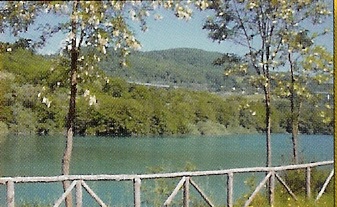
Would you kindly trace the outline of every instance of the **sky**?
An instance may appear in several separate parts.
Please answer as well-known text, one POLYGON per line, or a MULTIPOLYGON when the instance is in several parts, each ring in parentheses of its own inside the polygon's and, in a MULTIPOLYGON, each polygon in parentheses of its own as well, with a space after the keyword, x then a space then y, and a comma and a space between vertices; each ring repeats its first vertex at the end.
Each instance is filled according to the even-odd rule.
MULTIPOLYGON (((153 16, 148 17, 147 21, 147 25, 149 29, 145 32, 141 31, 139 22, 130 22, 131 28, 135 33, 135 37, 142 45, 141 51, 163 50, 173 48, 196 48, 208 51, 213 51, 222 52, 235 49, 235 46, 231 47, 224 44, 219 45, 218 43, 214 42, 207 37, 207 31, 202 30, 202 26, 207 17, 206 12, 195 11, 191 19, 187 21, 179 19, 175 16, 173 12, 162 9, 159 12, 163 18, 160 20, 155 20, 153 16)), ((41 50, 39 50, 40 53, 45 54, 55 53, 60 47, 62 45, 62 41, 66 36, 58 32, 53 38, 49 39, 45 47, 41 50)), ((44 14, 43 19, 38 19, 38 23, 49 23, 55 21, 55 16, 44 14)), ((0 34, 0 41, 13 42, 15 41, 14 36, 9 34, 0 34)), ((31 30, 31 32, 24 35, 24 37, 34 39, 37 35, 37 33, 31 30)))
POLYGON ((207 18, 210 13, 195 11, 191 19, 187 21, 187 20, 178 19, 172 12, 163 10, 160 12, 164 19, 158 20, 154 20, 150 16, 148 23, 149 30, 145 32, 142 32, 136 29, 136 36, 143 46, 142 51, 160 50, 174 48, 180 48, 184 47, 189 48, 195 48, 202 49, 208 51, 227 52, 231 51, 235 52, 237 48, 234 44, 219 44, 215 42, 208 38, 208 32, 202 29, 203 24, 207 18))
MULTIPOLYGON (((208 51, 214 51, 224 53, 243 53, 242 47, 231 42, 221 42, 220 44, 211 40, 208 36, 207 30, 203 30, 202 27, 208 16, 213 14, 209 12, 194 11, 193 17, 189 21, 177 19, 173 13, 165 10, 160 11, 163 17, 163 20, 157 21, 149 18, 148 25, 150 29, 146 32, 136 31, 136 36, 143 46, 142 50, 144 51, 159 50, 173 48, 180 48, 182 47, 202 49, 208 51)), ((333 51, 333 36, 332 32, 329 34, 316 40, 316 43, 327 47, 329 51, 333 51)), ((326 28, 330 28, 333 32, 333 18, 331 17, 323 24, 315 27, 313 30, 322 31, 326 28)))
MULTIPOLYGON (((210 12, 206 12, 194 11, 192 18, 188 21, 179 19, 170 11, 162 10, 158 11, 164 18, 160 20, 154 20, 153 16, 150 16, 147 20, 148 31, 144 32, 141 31, 137 22, 130 24, 135 33, 136 39, 139 40, 142 46, 141 51, 163 50, 173 48, 196 48, 208 51, 214 51, 224 53, 234 53, 242 55, 245 53, 241 47, 230 42, 223 42, 220 44, 209 39, 207 31, 202 29, 202 26, 210 12)), ((57 52, 62 45, 62 41, 65 37, 65 35, 59 33, 49 40, 47 44, 39 53, 46 54, 51 54, 57 52)), ((315 43, 325 45, 332 53, 333 49, 333 35, 330 34, 320 39, 315 43)), ((49 15, 44 15, 43 18, 39 19, 39 23, 51 22, 55 22, 55 16, 49 15)), ((13 42, 15 38, 11 35, 5 34, 0 34, 0 41, 6 41, 13 42)), ((327 27, 333 29, 333 18, 332 17, 318 29, 323 29, 327 27)), ((33 31, 24 36, 33 39, 38 35, 33 31)))

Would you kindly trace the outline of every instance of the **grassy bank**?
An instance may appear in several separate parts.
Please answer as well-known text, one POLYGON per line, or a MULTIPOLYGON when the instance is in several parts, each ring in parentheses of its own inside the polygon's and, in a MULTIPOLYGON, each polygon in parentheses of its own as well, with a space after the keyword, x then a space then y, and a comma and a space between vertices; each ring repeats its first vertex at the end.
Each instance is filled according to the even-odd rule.
MULTIPOLYGON (((328 207, 334 207, 334 198, 333 179, 331 180, 322 196, 319 200, 315 201, 316 198, 330 172, 324 169, 320 170, 313 168, 311 174, 311 198, 306 197, 306 174, 305 170, 291 170, 281 174, 282 179, 286 182, 289 187, 296 196, 297 200, 295 200, 279 182, 276 182, 275 193, 275 200, 274 207, 317 207, 321 206, 328 207)), ((259 193, 254 199, 250 206, 265 207, 270 207, 269 202, 267 197, 265 193, 259 193)), ((235 205, 235 207, 243 206, 246 201, 251 194, 255 190, 256 184, 255 180, 252 176, 246 183, 250 188, 250 194, 243 195, 243 198, 239 199, 235 205)))

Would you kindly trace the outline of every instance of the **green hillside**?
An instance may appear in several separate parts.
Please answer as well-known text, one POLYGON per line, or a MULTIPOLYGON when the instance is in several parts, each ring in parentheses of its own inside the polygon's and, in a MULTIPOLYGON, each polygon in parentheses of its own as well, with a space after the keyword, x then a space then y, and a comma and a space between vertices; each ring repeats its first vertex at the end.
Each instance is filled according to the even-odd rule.
MULTIPOLYGON (((142 85, 130 83, 121 78, 110 76, 99 68, 94 67, 88 76, 84 74, 79 77, 78 89, 75 133, 81 135, 105 135, 120 136, 206 134, 213 135, 233 133, 242 133, 263 132, 265 116, 263 99, 261 95, 243 96, 244 95, 222 96, 204 91, 193 90, 193 84, 186 81, 201 78, 204 82, 213 80, 204 75, 216 71, 210 62, 218 53, 210 53, 199 50, 179 49, 174 50, 155 52, 140 52, 130 57, 131 67, 120 69, 111 65, 110 75, 115 71, 128 73, 132 72, 140 76, 149 78, 152 74, 151 65, 157 64, 158 73, 164 72, 176 75, 176 79, 181 78, 181 85, 185 84, 189 89, 182 87, 177 89, 171 88, 149 87, 142 85), (202 57, 203 52, 209 56, 202 57), (143 66, 141 71, 136 68, 143 66)), ((31 51, 19 48, 9 52, 0 52, 0 119, 0 133, 25 134, 50 134, 63 132, 69 102, 68 60, 63 57, 47 57, 35 54, 31 51)), ((300 133, 314 134, 318 133, 329 134, 333 133, 332 109, 325 107, 323 103, 304 102, 300 123, 300 133), (325 123, 320 114, 321 110, 329 117, 329 121, 325 123)), ((275 97, 273 101, 272 114, 272 132, 281 133, 290 130, 289 101, 275 97)), ((222 78, 221 66, 217 70, 222 78)))
POLYGON ((129 59, 129 67, 125 69, 118 66, 118 64, 111 64, 114 60, 114 53, 102 62, 101 67, 111 75, 124 78, 128 81, 135 82, 139 82, 157 84, 162 84, 199 90, 204 90, 220 92, 221 91, 231 91, 233 87, 240 88, 247 88, 247 86, 241 82, 240 78, 236 77, 224 77, 224 67, 231 64, 230 62, 224 64, 225 66, 217 66, 212 63, 223 55, 220 53, 214 52, 210 52, 198 49, 182 48, 165 50, 145 52, 136 52, 131 55, 129 59))
MULTIPOLYGON (((110 76, 119 77, 129 82, 156 84, 186 88, 194 90, 199 90, 213 92, 239 94, 252 94, 258 93, 263 94, 262 89, 258 89, 252 86, 248 80, 251 75, 256 75, 253 69, 247 71, 246 75, 237 75, 225 76, 224 72, 226 68, 231 69, 235 64, 235 58, 229 58, 218 52, 211 52, 198 49, 186 48, 177 48, 165 50, 144 52, 134 52, 129 57, 127 67, 121 67, 116 60, 117 55, 112 51, 108 52, 109 56, 100 58, 103 60, 100 64, 100 68, 107 72, 110 76), (221 65, 215 63, 221 62, 221 65)), ((327 84, 318 84, 314 81, 308 85, 315 91, 318 92, 330 93, 331 83, 327 84)), ((241 57, 236 57, 238 62, 241 57)), ((288 73, 284 73, 286 79, 288 73)), ((271 84, 275 87, 275 81, 271 84)), ((277 73, 282 74, 282 72, 277 73)))

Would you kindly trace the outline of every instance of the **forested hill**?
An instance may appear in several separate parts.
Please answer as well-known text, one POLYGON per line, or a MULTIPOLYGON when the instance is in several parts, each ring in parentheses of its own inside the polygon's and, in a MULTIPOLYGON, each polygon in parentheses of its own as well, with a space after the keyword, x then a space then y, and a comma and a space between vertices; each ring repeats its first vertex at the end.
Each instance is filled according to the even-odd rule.
POLYGON ((229 91, 235 86, 238 88, 246 86, 237 85, 236 77, 231 77, 226 80, 224 78, 224 66, 217 66, 213 65, 214 61, 222 56, 222 54, 217 52, 211 52, 198 49, 184 48, 177 48, 177 49, 143 52, 134 52, 129 58, 129 66, 127 69, 123 69, 116 64, 112 64, 114 56, 113 54, 103 61, 101 67, 111 75, 124 78, 129 81, 157 84, 163 84, 172 86, 185 87, 199 90, 220 91, 229 91))
MULTIPOLYGON (((187 90, 183 88, 173 89, 167 89, 152 87, 129 83, 121 78, 112 77, 108 75, 97 66, 90 70, 79 72, 78 95, 76 101, 75 133, 82 135, 106 135, 119 136, 142 135, 164 135, 199 134, 217 135, 221 134, 263 132, 265 119, 264 102, 260 95, 246 96, 239 95, 221 96, 203 91, 187 90)), ((32 51, 26 49, 13 47, 11 52, 0 51, 0 100, 0 135, 8 133, 17 134, 50 134, 63 132, 65 124, 65 119, 68 108, 67 104, 69 88, 68 82, 69 60, 62 57, 48 57, 36 54, 32 51)), ((329 100, 308 100, 303 103, 300 118, 299 133, 316 134, 333 134, 333 109, 325 105, 329 100)), ((279 133, 290 132, 291 127, 290 116, 290 104, 288 100, 275 97, 272 107, 272 132, 279 133)), ((174 51, 184 52, 184 49, 169 51, 138 53, 132 61, 143 59, 142 64, 157 64, 160 68, 173 67, 169 60, 174 51), (166 67, 161 65, 166 61, 166 67), (157 57, 157 61, 152 57, 157 57)), ((212 56, 203 60, 201 56, 193 61, 186 53, 185 59, 177 52, 177 58, 174 62, 176 68, 182 68, 193 65, 203 71, 199 65, 212 60, 212 56)), ((195 73, 190 73, 185 77, 189 78, 196 77, 195 73)), ((122 70, 136 71, 133 67, 122 70)), ((223 76, 220 68, 219 77, 223 76)), ((196 53, 203 51, 191 50, 196 53)), ((184 70, 179 70, 183 74, 184 70)))

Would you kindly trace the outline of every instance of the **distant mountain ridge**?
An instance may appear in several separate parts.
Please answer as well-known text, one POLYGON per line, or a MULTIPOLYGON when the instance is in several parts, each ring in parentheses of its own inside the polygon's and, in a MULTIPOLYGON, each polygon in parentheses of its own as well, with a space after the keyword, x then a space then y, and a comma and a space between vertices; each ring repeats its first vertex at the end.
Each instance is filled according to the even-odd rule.
POLYGON ((113 55, 102 62, 101 67, 111 75, 124 78, 128 81, 156 84, 162 84, 179 87, 185 87, 200 90, 218 91, 223 89, 225 85, 225 90, 230 90, 233 86, 235 77, 231 77, 230 80, 224 80, 224 68, 221 66, 214 66, 212 62, 223 55, 218 52, 210 52, 199 49, 183 48, 173 49, 143 52, 139 51, 131 54, 129 58, 129 67, 125 68, 121 68, 116 64, 111 64, 113 61, 113 55))
MULTIPOLYGON (((116 61, 114 52, 109 53, 100 64, 101 68, 109 74, 115 77, 120 77, 129 82, 152 86, 158 85, 174 87, 180 87, 197 90, 226 93, 243 93, 248 94, 259 93, 263 93, 261 89, 253 87, 248 79, 252 75, 256 75, 253 68, 249 69, 246 75, 238 75, 224 76, 225 68, 234 68, 234 62, 230 62, 232 58, 224 58, 225 62, 221 66, 213 64, 215 60, 223 59, 223 53, 206 51, 200 49, 186 48, 176 48, 172 49, 145 52, 139 51, 132 53, 128 58, 128 67, 122 68, 116 61)), ((312 82, 311 87, 317 89, 313 91, 324 92, 328 92, 332 84, 319 84, 312 82)))

